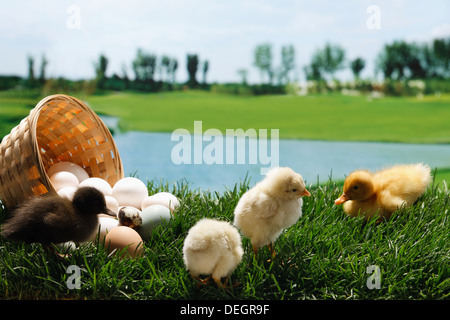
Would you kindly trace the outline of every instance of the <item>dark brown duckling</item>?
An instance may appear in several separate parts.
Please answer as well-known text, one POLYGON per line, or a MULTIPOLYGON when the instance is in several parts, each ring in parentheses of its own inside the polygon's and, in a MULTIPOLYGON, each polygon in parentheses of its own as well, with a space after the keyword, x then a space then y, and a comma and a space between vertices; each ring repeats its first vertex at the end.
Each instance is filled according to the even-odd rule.
POLYGON ((14 210, 11 217, 6 221, 2 227, 1 235, 8 240, 30 243, 55 244, 69 241, 80 242, 86 241, 98 229, 98 214, 103 213, 109 213, 104 196, 100 191, 92 187, 82 187, 77 190, 74 195, 72 201, 59 196, 42 196, 31 199, 25 202, 14 210))

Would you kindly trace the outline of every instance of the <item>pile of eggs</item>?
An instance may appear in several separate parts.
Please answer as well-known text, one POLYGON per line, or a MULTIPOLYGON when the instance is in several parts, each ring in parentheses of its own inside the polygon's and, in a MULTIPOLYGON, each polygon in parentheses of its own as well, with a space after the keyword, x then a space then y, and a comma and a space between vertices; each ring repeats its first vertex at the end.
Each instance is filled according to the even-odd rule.
MULTIPOLYGON (((88 186, 98 188, 104 195, 107 206, 116 216, 103 215, 99 217, 99 225, 100 239, 105 239, 105 246, 110 253, 126 248, 126 252, 130 257, 142 256, 142 242, 150 237, 152 231, 156 226, 169 222, 175 209, 181 205, 177 197, 167 192, 161 192, 153 195, 149 195, 147 186, 139 179, 132 177, 127 177, 118 181, 112 186, 105 180, 95 177, 90 177, 82 167, 76 164, 66 161, 57 163, 49 168, 47 172, 52 184, 59 196, 72 200, 74 194, 77 188, 88 186)), ((99 234, 94 233, 89 241, 95 240, 99 234)), ((68 244, 74 248, 73 244, 68 244)))

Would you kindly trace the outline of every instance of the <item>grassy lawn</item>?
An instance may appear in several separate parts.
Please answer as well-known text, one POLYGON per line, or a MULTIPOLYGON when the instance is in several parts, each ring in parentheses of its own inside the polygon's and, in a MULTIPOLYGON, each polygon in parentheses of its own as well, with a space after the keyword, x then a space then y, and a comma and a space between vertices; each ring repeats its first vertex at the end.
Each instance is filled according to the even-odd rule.
MULTIPOLYGON (((216 128, 223 132, 227 129, 269 129, 279 129, 280 137, 284 138, 352 141, 385 141, 427 143, 450 143, 450 127, 447 122, 450 117, 450 95, 444 95, 439 97, 427 96, 423 98, 391 97, 370 101, 365 97, 353 97, 336 94, 315 96, 268 96, 244 97, 196 91, 150 94, 124 93, 90 96, 83 99, 97 112, 120 117, 122 129, 129 130, 171 132, 178 128, 185 128, 192 132, 194 120, 203 120, 203 129, 216 128)), ((10 97, 4 93, 0 98, 0 136, 4 136, 28 114, 30 109, 41 99, 10 97)))
POLYGON ((0 138, 6 135, 10 132, 12 128, 19 124, 21 120, 28 116, 29 112, 38 102, 34 100, 25 98, 20 99, 14 98, 0 98, 0 138))
POLYGON ((141 258, 125 260, 107 256, 102 244, 89 243, 82 246, 67 259, 57 259, 55 255, 44 252, 40 244, 27 245, 10 243, 0 239, 0 299, 244 299, 448 299, 450 292, 450 244, 447 237, 450 232, 449 205, 449 193, 433 187, 411 208, 400 210, 389 222, 377 224, 346 216, 341 207, 334 205, 333 201, 340 193, 341 187, 333 182, 311 188, 312 196, 304 199, 303 215, 295 225, 285 231, 275 243, 277 257, 271 262, 266 261, 270 256, 268 249, 263 248, 255 260, 249 239, 243 238, 244 255, 242 261, 231 277, 230 282, 241 282, 236 288, 225 291, 214 285, 198 288, 185 269, 181 253, 184 239, 190 227, 202 217, 211 217, 229 221, 233 221, 233 210, 240 197, 249 188, 245 181, 222 195, 196 192, 182 183, 175 186, 149 184, 149 192, 170 191, 183 201, 170 225, 154 229, 151 239, 145 242, 145 255, 141 258), (66 271, 69 265, 75 265, 81 268, 81 289, 68 289, 66 283, 71 273, 66 271), (370 266, 378 268, 381 272, 379 289, 367 286, 374 271, 366 271, 370 266))
POLYGON ((122 128, 131 130, 171 132, 177 128, 186 128, 193 133, 193 121, 198 120, 203 121, 203 129, 216 128, 225 133, 224 129, 250 128, 257 129, 278 129, 282 138, 333 140, 417 142, 418 143, 450 143, 450 127, 447 122, 450 117, 450 96, 416 98, 392 97, 370 101, 365 97, 356 97, 337 95, 301 96, 270 96, 244 97, 192 91, 155 94, 122 93, 102 96, 91 96, 86 99, 90 106, 96 111, 120 117, 122 128))

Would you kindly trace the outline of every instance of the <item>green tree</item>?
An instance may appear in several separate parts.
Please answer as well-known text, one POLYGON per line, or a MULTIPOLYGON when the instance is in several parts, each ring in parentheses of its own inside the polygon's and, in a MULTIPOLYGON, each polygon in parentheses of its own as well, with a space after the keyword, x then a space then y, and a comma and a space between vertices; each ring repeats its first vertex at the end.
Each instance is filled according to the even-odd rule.
POLYGON ((196 54, 188 54, 187 57, 187 66, 188 76, 189 78, 187 82, 190 88, 194 88, 198 86, 198 82, 196 79, 196 75, 198 68, 199 62, 198 55, 196 54))
POLYGON ((436 39, 433 41, 432 48, 435 63, 436 67, 436 74, 443 78, 450 78, 450 38, 446 39, 436 39))
POLYGON ((329 74, 332 79, 336 78, 335 77, 335 72, 336 72, 344 67, 345 57, 345 50, 340 46, 327 43, 323 49, 315 53, 320 56, 316 61, 320 62, 320 67, 322 68, 323 72, 329 74))
POLYGON ((176 81, 176 71, 178 67, 178 63, 177 59, 173 58, 170 61, 170 67, 171 81, 173 85, 176 81))
POLYGON ((344 68, 345 58, 345 50, 338 45, 327 43, 323 49, 317 49, 312 56, 310 64, 304 68, 305 73, 308 80, 324 80, 327 73, 331 79, 335 79, 335 72, 343 68, 344 68))
POLYGON ((100 89, 105 89, 106 75, 106 71, 108 64, 108 60, 105 55, 101 54, 99 58, 98 62, 94 63, 94 66, 96 75, 97 87, 100 89))
POLYGON ((450 77, 449 66, 450 68, 450 39, 435 39, 432 44, 426 44, 408 43, 404 41, 395 41, 390 44, 386 44, 378 55, 376 61, 376 72, 381 71, 385 79, 393 80, 424 79, 438 78, 443 79, 450 77))
POLYGON ((36 78, 35 80, 34 69, 34 59, 33 57, 29 55, 27 58, 28 66, 28 75, 26 83, 26 85, 28 88, 32 88, 35 86, 36 78))
POLYGON ((154 76, 156 69, 156 62, 157 58, 156 55, 147 53, 142 50, 143 49, 138 49, 137 54, 135 59, 132 63, 133 70, 135 74, 135 80, 147 83, 150 83, 154 82, 154 76))
POLYGON ((305 73, 306 79, 310 81, 319 81, 323 80, 323 77, 320 66, 316 61, 312 61, 310 64, 310 65, 305 66, 303 69, 305 73))
MULTIPOLYGON (((403 80, 407 78, 408 74, 407 69, 418 62, 416 61, 413 62, 412 46, 404 41, 395 41, 391 44, 385 44, 382 50, 378 55, 376 61, 376 70, 382 72, 385 79, 396 80, 403 80)), ((419 68, 416 64, 416 66, 412 68, 419 68)), ((418 73, 417 69, 414 73, 418 73)))
POLYGON ((287 45, 282 47, 281 53, 282 63, 281 68, 281 72, 280 79, 286 83, 290 82, 290 80, 289 73, 293 70, 295 69, 295 49, 293 45, 287 45))
POLYGON ((365 60, 359 57, 350 62, 350 67, 355 78, 355 80, 359 80, 360 78, 360 72, 364 69, 365 65, 365 60))
POLYGON ((130 81, 128 76, 127 69, 126 65, 123 62, 122 67, 122 77, 124 84, 125 89, 128 89, 130 86, 130 81))
POLYGON ((203 63, 203 69, 202 67, 203 75, 203 84, 206 85, 206 76, 209 68, 209 64, 208 60, 205 60, 203 63))
POLYGON ((164 69, 165 73, 165 81, 168 82, 169 82, 170 74, 170 59, 167 55, 163 55, 161 59, 161 68, 164 69))
POLYGON ((46 58, 44 54, 43 53, 41 60, 40 74, 39 78, 39 82, 42 84, 44 84, 46 79, 45 72, 46 68, 48 64, 48 60, 46 58))
POLYGON ((273 78, 273 74, 274 74, 272 66, 272 46, 268 43, 258 45, 255 49, 254 54, 254 66, 260 69, 262 82, 264 82, 263 78, 264 74, 267 74, 268 82, 270 84, 272 84, 273 78))
POLYGON ((247 85, 247 77, 248 71, 249 70, 241 68, 243 69, 241 69, 237 70, 237 72, 240 76, 242 80, 241 79, 241 84, 245 86, 247 85))

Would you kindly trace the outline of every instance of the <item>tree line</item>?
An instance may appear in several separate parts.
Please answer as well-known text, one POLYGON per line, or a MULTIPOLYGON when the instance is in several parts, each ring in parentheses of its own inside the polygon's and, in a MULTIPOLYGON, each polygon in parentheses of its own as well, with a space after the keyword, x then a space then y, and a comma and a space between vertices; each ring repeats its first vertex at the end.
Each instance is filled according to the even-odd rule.
MULTIPOLYGON (((395 41, 391 44, 386 44, 378 55, 375 62, 375 74, 382 73, 385 80, 437 79, 450 79, 450 38, 448 39, 436 39, 430 44, 409 43, 404 41, 395 41)), ((318 48, 313 54, 309 63, 302 68, 307 80, 322 81, 338 80, 335 77, 336 72, 349 67, 355 80, 359 80, 362 71, 366 65, 366 61, 361 57, 357 57, 351 60, 347 59, 345 49, 338 44, 326 43, 323 48, 318 48)), ((254 66, 261 72, 261 81, 266 81, 272 85, 276 79, 280 84, 290 82, 289 74, 296 68, 295 59, 295 49, 291 44, 281 47, 281 62, 279 66, 273 66, 273 51, 271 43, 265 43, 257 46, 254 51, 254 66)), ((246 74, 241 69, 240 74, 246 74)))
MULTIPOLYGON (((319 91, 329 88, 329 82, 339 82, 335 73, 346 68, 350 69, 354 77, 354 83, 365 83, 371 85, 373 79, 362 80, 360 76, 367 64, 363 57, 348 59, 345 49, 338 44, 328 43, 314 51, 309 62, 301 67, 297 65, 295 47, 291 44, 281 46, 281 58, 278 64, 274 63, 274 49, 270 43, 263 43, 256 46, 253 52, 253 66, 260 72, 261 85, 250 85, 248 81, 248 69, 240 68, 237 73, 241 79, 240 83, 218 84, 207 83, 207 74, 210 68, 208 60, 200 61, 199 55, 188 53, 186 57, 186 70, 189 78, 183 82, 177 81, 176 74, 179 69, 179 63, 177 59, 168 55, 159 56, 139 48, 131 64, 132 76, 124 63, 120 75, 115 73, 111 76, 106 76, 110 60, 102 53, 93 64, 95 79, 72 81, 63 78, 47 79, 46 70, 49 62, 44 54, 41 58, 38 72, 35 74, 35 59, 31 56, 27 57, 28 75, 25 79, 15 76, 0 76, 0 90, 21 86, 28 89, 40 88, 48 92, 60 90, 82 90, 92 93, 105 90, 132 90, 148 92, 175 90, 182 88, 197 88, 241 94, 285 93, 287 85, 298 81, 300 67, 307 81, 316 83, 319 91), (199 70, 203 79, 198 80, 199 70)), ((401 82, 420 79, 449 83, 450 77, 450 38, 446 39, 435 39, 430 43, 409 43, 405 41, 395 41, 384 46, 377 56, 375 64, 374 76, 382 75, 385 83, 401 82)))

